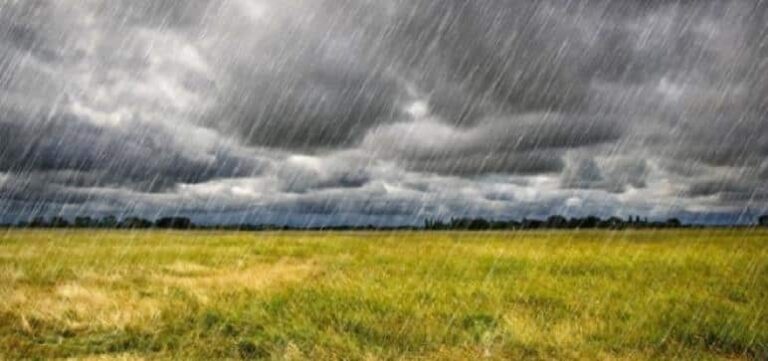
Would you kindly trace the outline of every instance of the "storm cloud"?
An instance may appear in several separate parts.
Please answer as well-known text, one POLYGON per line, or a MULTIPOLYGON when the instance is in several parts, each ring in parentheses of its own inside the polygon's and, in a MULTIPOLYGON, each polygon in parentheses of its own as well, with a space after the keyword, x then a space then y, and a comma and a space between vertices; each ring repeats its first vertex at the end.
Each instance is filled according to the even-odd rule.
POLYGON ((157 214, 158 210, 186 213, 205 220, 388 224, 415 223, 423 216, 478 215, 508 217, 555 213, 616 215, 681 216, 739 214, 749 208, 764 212, 768 206, 768 33, 768 1, 548 1, 370 0, 90 1, 69 2, 0 0, 0 209, 3 221, 16 221, 41 210, 69 216, 84 212, 157 214))

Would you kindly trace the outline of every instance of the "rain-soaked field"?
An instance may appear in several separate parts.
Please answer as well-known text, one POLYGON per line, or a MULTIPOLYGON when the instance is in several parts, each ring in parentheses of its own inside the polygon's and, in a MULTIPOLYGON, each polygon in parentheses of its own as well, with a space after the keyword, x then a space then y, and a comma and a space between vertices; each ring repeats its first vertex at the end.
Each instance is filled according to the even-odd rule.
POLYGON ((67 357, 105 359, 210 359, 233 358, 300 359, 548 359, 766 359, 768 355, 768 231, 742 230, 462 233, 243 233, 132 231, 15 231, 0 232, 0 359, 67 357))

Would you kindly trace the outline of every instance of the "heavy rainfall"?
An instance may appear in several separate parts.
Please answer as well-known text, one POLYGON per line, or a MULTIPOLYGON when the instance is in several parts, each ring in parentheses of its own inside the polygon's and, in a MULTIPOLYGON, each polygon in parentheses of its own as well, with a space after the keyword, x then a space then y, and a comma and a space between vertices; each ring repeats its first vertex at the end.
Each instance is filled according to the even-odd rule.
POLYGON ((363 0, 99 1, 4 1, 0 10, 0 223, 13 224, 36 217, 139 217, 184 216, 202 224, 243 223, 306 226, 341 225, 420 225, 425 218, 477 217, 517 220, 559 214, 569 217, 639 215, 661 220, 676 217, 693 224, 751 224, 768 209, 768 3, 761 1, 367 1, 363 0))
POLYGON ((156 359, 395 360, 768 360, 768 53, 768 0, 0 0, 0 359, 152 360, 156 359))

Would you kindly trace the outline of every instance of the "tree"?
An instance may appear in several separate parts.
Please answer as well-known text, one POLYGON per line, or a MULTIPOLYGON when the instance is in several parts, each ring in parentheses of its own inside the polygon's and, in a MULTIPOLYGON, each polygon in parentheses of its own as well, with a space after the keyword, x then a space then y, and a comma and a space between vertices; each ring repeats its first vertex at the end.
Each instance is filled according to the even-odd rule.
POLYGON ((189 229, 193 227, 192 221, 188 218, 182 217, 166 217, 158 219, 155 223, 155 226, 159 228, 174 229, 189 229))
POLYGON ((606 223, 607 227, 612 228, 623 228, 624 226, 624 222, 621 218, 617 217, 611 217, 607 219, 605 223, 606 223))
POLYGON ((29 227, 37 228, 42 227, 48 227, 49 225, 45 219, 45 218, 41 216, 37 216, 32 219, 29 223, 29 227))
POLYGON ((117 225, 117 219, 114 215, 109 215, 102 218, 99 223, 99 226, 103 228, 115 228, 117 225))
POLYGON ((123 228, 139 229, 152 227, 153 223, 149 220, 137 217, 127 217, 120 223, 120 227, 123 228))
POLYGON ((94 226, 94 220, 90 217, 85 217, 79 216, 75 218, 74 222, 74 226, 78 228, 88 228, 94 226))
POLYGON ((472 220, 469 223, 468 229, 473 230, 483 230, 490 229, 491 225, 489 221, 485 219, 481 218, 476 218, 472 220))
POLYGON ((525 219, 522 220, 521 228, 526 229, 536 229, 541 228, 544 226, 544 222, 540 220, 523 218, 525 219))
POLYGON ((69 221, 66 219, 62 217, 52 217, 51 219, 50 226, 52 227, 61 228, 65 228, 69 226, 69 221))
POLYGON ((568 222, 566 218, 562 216, 558 215, 552 215, 547 219, 546 223, 546 227, 549 228, 565 228, 568 226, 568 222))
POLYGON ((582 219, 579 225, 579 228, 597 228, 601 222, 601 218, 594 216, 589 216, 583 219, 582 219))

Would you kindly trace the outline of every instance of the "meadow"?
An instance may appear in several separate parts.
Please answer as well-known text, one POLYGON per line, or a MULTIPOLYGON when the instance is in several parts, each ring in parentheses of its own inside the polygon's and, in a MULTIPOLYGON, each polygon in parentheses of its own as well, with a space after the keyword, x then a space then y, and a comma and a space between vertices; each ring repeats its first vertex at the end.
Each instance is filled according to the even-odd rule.
POLYGON ((510 360, 768 360, 768 230, 701 230, 461 232, 213 232, 55 230, 0 230, 0 359, 261 359, 284 360, 510 360))

